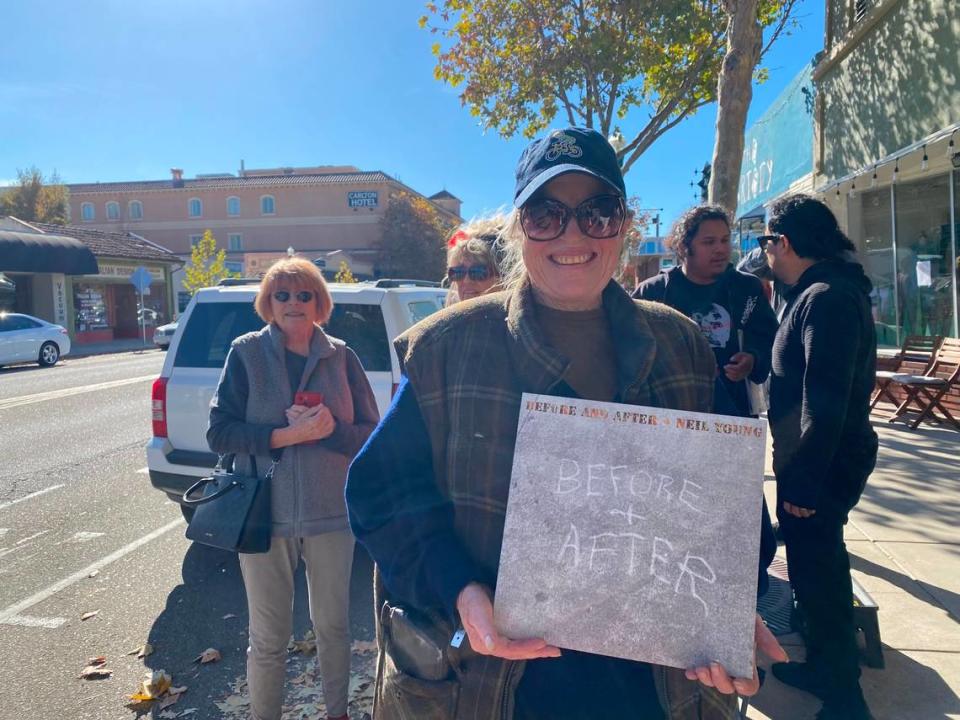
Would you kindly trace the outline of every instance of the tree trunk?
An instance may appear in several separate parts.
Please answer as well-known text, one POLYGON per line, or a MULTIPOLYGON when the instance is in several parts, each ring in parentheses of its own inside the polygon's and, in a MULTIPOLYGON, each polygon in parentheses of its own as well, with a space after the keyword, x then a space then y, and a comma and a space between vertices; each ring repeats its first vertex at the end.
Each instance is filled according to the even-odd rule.
POLYGON ((752 76, 759 59, 762 43, 762 29, 757 19, 758 0, 725 0, 724 7, 728 15, 727 32, 727 50, 718 80, 718 102, 715 143, 709 187, 709 202, 725 207, 732 216, 736 215, 738 190, 743 154, 746 118, 752 97, 752 76))

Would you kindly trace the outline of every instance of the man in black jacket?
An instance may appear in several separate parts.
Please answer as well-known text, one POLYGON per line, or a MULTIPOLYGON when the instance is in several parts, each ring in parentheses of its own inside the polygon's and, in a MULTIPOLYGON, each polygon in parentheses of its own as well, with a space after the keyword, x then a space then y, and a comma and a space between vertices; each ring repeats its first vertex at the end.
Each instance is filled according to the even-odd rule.
POLYGON ((875 380, 876 340, 869 297, 871 286, 860 265, 844 259, 854 249, 825 204, 808 196, 797 195, 781 199, 770 210, 767 234, 760 239, 772 271, 783 282, 792 286, 773 348, 769 418, 773 438, 778 500, 777 514, 786 546, 791 583, 806 621, 807 663, 776 663, 772 669, 777 679, 818 695, 824 702, 818 720, 862 720, 871 717, 859 685, 858 651, 855 637, 849 560, 843 540, 843 527, 876 463, 878 440, 869 420, 869 400, 875 380))

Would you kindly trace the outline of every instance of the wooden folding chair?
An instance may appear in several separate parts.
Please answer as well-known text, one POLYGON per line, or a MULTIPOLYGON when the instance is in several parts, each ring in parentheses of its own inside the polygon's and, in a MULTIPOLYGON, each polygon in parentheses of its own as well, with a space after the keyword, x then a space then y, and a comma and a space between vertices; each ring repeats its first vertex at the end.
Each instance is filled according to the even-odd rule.
POLYGON ((901 402, 891 393, 890 386, 891 379, 896 375, 909 374, 911 370, 919 371, 921 375, 925 374, 931 365, 942 340, 942 336, 921 336, 913 335, 906 338, 900 351, 893 360, 894 364, 892 368, 876 371, 876 389, 869 406, 872 411, 881 399, 885 398, 896 407, 901 402))
POLYGON ((922 375, 896 374, 890 378, 890 383, 902 387, 906 397, 887 421, 892 422, 911 411, 911 405, 915 405, 917 416, 910 425, 910 429, 916 429, 923 420, 929 419, 936 422, 945 421, 953 425, 954 429, 960 430, 960 423, 943 404, 944 397, 952 388, 960 387, 960 339, 946 337, 941 343, 927 371, 922 375))

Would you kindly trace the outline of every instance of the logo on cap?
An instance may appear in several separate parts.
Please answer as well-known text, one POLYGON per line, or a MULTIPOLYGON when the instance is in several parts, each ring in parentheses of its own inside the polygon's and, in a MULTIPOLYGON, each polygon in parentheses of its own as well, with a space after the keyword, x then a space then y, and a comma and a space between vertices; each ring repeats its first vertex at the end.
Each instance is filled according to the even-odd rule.
POLYGON ((556 131, 551 138, 550 145, 544 157, 549 161, 553 161, 564 155, 573 158, 578 158, 582 156, 583 152, 576 142, 576 138, 559 131, 556 131))

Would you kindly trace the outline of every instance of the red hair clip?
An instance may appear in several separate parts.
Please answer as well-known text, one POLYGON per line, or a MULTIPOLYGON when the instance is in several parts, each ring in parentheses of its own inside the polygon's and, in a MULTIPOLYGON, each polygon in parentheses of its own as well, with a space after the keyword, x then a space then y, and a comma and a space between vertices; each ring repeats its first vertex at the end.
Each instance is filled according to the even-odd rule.
POLYGON ((459 242, 462 240, 467 240, 470 236, 463 230, 458 230, 452 234, 448 241, 448 247, 451 248, 455 246, 459 242))

